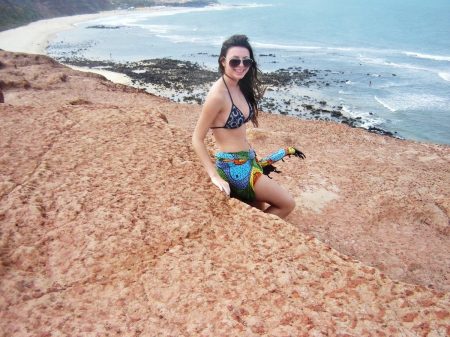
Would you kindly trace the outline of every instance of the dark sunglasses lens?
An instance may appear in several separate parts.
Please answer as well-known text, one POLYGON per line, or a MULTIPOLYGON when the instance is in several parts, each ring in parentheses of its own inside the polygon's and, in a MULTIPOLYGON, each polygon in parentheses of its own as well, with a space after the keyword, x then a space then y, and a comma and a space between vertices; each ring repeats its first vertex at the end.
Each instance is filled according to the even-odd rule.
MULTIPOLYGON (((229 61, 229 65, 234 68, 238 67, 241 63, 241 60, 239 59, 232 59, 229 61)), ((253 61, 250 59, 244 59, 242 60, 244 67, 249 67, 251 66, 253 61)))
POLYGON ((244 59, 243 62, 244 67, 250 67, 252 64, 252 60, 250 59, 244 59))
POLYGON ((232 59, 229 61, 229 65, 234 68, 239 66, 241 62, 241 60, 239 59, 232 59))

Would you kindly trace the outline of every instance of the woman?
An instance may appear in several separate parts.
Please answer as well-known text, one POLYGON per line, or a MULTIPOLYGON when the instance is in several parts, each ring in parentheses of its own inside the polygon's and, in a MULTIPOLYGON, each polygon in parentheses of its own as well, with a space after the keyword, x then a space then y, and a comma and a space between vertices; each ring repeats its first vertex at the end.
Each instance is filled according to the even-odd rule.
POLYGON ((207 96, 192 138, 193 147, 206 171, 214 184, 228 195, 232 192, 245 202, 266 212, 284 218, 295 209, 295 201, 290 194, 267 176, 263 174, 263 166, 269 166, 286 155, 294 155, 305 158, 301 152, 292 148, 283 149, 271 156, 258 161, 254 152, 250 147, 246 138, 246 123, 251 120, 255 126, 259 125, 257 119, 258 115, 257 104, 263 93, 260 83, 257 77, 258 70, 251 47, 245 35, 234 35, 224 42, 218 59, 219 67, 222 77, 213 84, 207 96), (208 152, 204 144, 204 139, 211 128, 219 150, 216 154, 216 168, 212 163, 208 152))

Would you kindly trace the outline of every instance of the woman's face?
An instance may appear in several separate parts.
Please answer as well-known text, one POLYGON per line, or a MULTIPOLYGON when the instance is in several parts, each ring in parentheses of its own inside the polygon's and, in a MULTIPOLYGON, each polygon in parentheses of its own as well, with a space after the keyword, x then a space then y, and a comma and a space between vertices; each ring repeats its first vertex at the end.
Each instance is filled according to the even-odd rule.
POLYGON ((248 49, 244 47, 230 47, 227 52, 226 57, 221 60, 224 69, 227 76, 237 80, 241 79, 245 76, 248 71, 250 67, 244 65, 242 61, 240 61, 238 66, 234 66, 230 65, 230 60, 235 60, 239 59, 241 60, 250 59, 250 53, 248 49))

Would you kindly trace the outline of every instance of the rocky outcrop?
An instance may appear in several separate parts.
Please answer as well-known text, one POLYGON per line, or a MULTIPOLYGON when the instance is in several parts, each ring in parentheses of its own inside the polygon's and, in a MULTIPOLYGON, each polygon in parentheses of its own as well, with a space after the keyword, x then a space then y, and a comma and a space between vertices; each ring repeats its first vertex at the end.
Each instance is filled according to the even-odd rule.
MULTIPOLYGON (((247 130, 250 142, 261 156, 286 145, 297 146, 307 155, 306 161, 290 158, 276 167, 283 172, 272 177, 291 192, 297 200, 297 209, 284 221, 226 197, 213 187, 193 153, 190 140, 201 106, 177 104, 133 88, 114 84, 99 75, 79 72, 56 63, 48 57, 0 52, 2 88, 6 102, 0 106, 0 230, 0 330, 2 336, 66 335, 257 336, 341 335, 354 336, 442 336, 450 334, 449 255, 449 147, 393 139, 335 123, 312 121, 261 113, 260 128, 247 130)), ((207 146, 213 155, 214 141, 208 136, 207 146)))

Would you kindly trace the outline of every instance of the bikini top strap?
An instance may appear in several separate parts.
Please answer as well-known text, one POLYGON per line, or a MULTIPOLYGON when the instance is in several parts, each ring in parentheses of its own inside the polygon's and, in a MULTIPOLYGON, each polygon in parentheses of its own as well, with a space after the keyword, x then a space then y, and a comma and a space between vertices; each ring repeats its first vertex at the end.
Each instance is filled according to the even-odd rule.
POLYGON ((225 80, 224 79, 223 75, 222 77, 223 81, 226 87, 230 97, 232 104, 233 106, 234 104, 234 103, 230 92, 225 80))

